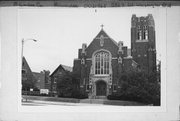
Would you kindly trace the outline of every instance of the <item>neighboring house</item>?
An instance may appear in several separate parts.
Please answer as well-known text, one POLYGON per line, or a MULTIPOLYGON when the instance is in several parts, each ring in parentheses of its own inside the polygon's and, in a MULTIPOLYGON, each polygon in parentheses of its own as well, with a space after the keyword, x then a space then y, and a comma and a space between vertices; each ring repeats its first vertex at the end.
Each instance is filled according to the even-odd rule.
POLYGON ((36 83, 36 87, 40 90, 41 89, 45 89, 45 74, 43 72, 37 73, 39 72, 33 72, 33 74, 37 81, 36 83))
POLYGON ((72 67, 67 66, 60 64, 50 76, 51 82, 51 92, 53 93, 57 93, 57 81, 58 77, 62 76, 64 72, 65 74, 66 71, 71 72, 72 72, 72 67))
POLYGON ((49 74, 50 72, 45 70, 43 71, 39 72, 41 73, 37 72, 33 72, 33 74, 37 81, 36 83, 36 87, 40 90, 41 89, 49 89, 50 91, 50 81, 49 74))
POLYGON ((22 59, 22 90, 30 91, 30 88, 35 88, 35 85, 36 81, 35 77, 34 77, 30 67, 27 62, 24 56, 22 59))
MULTIPOLYGON (((136 15, 132 15, 131 22, 131 49, 128 49, 127 46, 124 46, 122 41, 117 42, 110 37, 102 28, 98 34, 88 46, 86 44, 82 44, 82 48, 78 52, 78 58, 74 60, 73 73, 79 76, 80 80, 80 89, 81 93, 86 95, 90 98, 95 98, 99 96, 104 96, 105 97, 109 95, 118 93, 121 86, 119 80, 122 75, 133 70, 139 69, 149 74, 156 71, 156 57, 155 34, 155 26, 153 16, 149 14, 145 17, 136 17, 136 15)), ((124 33, 119 33, 122 34, 124 33)))

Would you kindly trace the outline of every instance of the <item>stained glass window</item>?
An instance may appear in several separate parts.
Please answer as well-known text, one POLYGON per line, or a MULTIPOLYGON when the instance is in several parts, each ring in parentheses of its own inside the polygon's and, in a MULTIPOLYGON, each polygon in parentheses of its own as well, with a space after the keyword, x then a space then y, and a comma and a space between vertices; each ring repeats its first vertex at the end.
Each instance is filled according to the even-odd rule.
POLYGON ((109 74, 109 59, 110 61, 109 57, 109 53, 105 52, 100 52, 96 54, 95 57, 95 74, 109 74))

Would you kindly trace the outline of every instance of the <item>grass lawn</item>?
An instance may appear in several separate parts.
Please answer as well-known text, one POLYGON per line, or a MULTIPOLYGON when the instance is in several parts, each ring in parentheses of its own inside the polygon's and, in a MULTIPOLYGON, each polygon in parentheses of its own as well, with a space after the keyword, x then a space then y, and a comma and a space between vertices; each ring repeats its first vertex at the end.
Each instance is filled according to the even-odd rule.
POLYGON ((79 103, 79 100, 81 99, 70 98, 66 98, 54 97, 40 96, 28 96, 24 95, 22 96, 25 100, 26 97, 28 100, 36 100, 49 101, 62 102, 68 102, 75 103, 79 103))

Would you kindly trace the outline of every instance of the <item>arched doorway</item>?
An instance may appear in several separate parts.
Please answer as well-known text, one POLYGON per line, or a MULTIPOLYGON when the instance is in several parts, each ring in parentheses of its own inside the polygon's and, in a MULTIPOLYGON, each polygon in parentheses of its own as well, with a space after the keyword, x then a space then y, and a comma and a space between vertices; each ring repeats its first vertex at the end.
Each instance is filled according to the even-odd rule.
POLYGON ((106 90, 107 86, 105 82, 101 80, 102 81, 97 81, 96 84, 96 96, 106 96, 106 90))

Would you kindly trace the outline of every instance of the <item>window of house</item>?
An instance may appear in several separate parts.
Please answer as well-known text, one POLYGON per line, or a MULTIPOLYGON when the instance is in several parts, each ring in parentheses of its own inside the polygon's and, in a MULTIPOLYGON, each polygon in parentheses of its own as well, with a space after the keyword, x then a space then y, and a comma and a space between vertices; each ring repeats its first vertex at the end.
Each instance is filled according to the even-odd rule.
POLYGON ((54 83, 57 83, 57 78, 54 78, 54 83))
POLYGON ((86 84, 86 91, 89 91, 89 84, 86 84))
POLYGON ((110 61, 109 57, 109 53, 105 52, 100 52, 96 54, 95 57, 95 74, 109 74, 109 66, 110 62, 108 61, 110 61))
POLYGON ((26 69, 22 69, 22 74, 26 74, 27 69, 26 71, 26 69))
POLYGON ((116 92, 117 90, 117 85, 115 83, 113 86, 113 91, 116 92))

